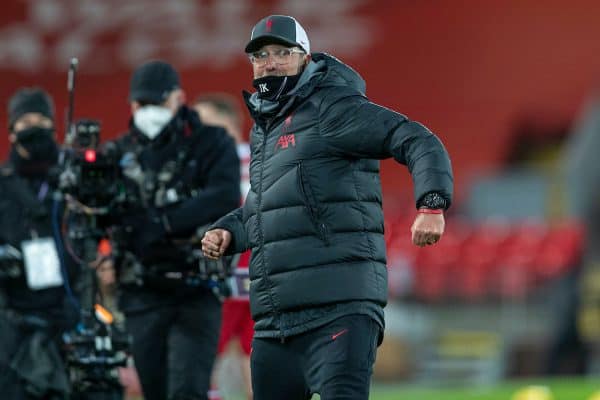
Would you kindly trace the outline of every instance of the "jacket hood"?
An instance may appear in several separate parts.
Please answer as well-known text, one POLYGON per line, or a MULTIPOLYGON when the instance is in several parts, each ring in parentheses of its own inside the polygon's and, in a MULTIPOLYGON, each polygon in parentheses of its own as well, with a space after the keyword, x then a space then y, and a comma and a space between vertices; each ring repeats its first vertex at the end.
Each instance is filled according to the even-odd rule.
POLYGON ((324 53, 313 53, 311 64, 315 64, 317 71, 323 74, 322 78, 317 87, 336 86, 348 86, 358 91, 364 95, 366 91, 366 83, 359 73, 349 66, 330 54, 324 53))
POLYGON ((363 78, 353 69, 332 55, 325 53, 312 53, 312 60, 305 68, 295 88, 276 102, 258 99, 258 92, 251 93, 245 91, 243 94, 251 114, 260 113, 258 114, 271 113, 277 110, 291 98, 304 98, 320 88, 335 86, 351 87, 364 95, 366 91, 366 84, 363 78))

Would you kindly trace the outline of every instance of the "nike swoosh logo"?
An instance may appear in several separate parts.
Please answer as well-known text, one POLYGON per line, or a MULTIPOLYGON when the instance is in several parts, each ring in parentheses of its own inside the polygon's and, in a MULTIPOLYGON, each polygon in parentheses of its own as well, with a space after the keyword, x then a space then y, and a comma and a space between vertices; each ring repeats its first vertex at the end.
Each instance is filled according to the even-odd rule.
POLYGON ((349 330, 347 329, 345 329, 331 336, 332 340, 335 340, 340 336, 344 334, 349 330))

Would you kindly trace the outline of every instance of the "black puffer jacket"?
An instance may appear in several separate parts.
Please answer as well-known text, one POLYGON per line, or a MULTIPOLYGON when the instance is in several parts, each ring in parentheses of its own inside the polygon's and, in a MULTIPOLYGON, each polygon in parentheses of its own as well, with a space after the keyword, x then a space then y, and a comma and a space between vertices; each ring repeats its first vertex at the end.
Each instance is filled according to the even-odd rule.
POLYGON ((453 181, 449 157, 441 142, 424 125, 408 120, 405 116, 373 103, 366 98, 364 81, 356 72, 333 57, 325 54, 313 54, 313 60, 305 69, 296 88, 276 105, 260 102, 255 94, 246 98, 255 123, 251 134, 252 156, 250 168, 251 189, 244 206, 218 221, 214 226, 224 228, 233 233, 233 242, 228 251, 239 252, 251 247, 250 289, 252 316, 257 321, 301 309, 355 301, 369 301, 384 306, 387 298, 387 278, 381 189, 378 159, 393 157, 400 163, 408 166, 413 178, 415 200, 430 192, 439 192, 450 204, 453 188, 453 181))

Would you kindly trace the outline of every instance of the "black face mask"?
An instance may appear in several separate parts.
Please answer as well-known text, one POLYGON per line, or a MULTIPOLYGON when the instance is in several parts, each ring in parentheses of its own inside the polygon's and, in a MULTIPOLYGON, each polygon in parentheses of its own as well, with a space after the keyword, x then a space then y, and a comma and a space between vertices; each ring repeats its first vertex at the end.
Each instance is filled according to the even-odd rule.
POLYGON ((272 101, 277 101, 281 96, 286 94, 296 86, 301 75, 301 73, 290 76, 267 76, 256 79, 253 82, 253 87, 257 90, 258 96, 260 99, 272 101))
POLYGON ((31 127, 16 133, 17 143, 11 147, 10 156, 11 161, 18 173, 25 175, 38 175, 47 173, 50 168, 55 165, 58 159, 59 150, 58 146, 53 137, 53 128, 31 127), (29 152, 29 157, 25 158, 20 155, 16 148, 16 144, 20 145, 29 152))

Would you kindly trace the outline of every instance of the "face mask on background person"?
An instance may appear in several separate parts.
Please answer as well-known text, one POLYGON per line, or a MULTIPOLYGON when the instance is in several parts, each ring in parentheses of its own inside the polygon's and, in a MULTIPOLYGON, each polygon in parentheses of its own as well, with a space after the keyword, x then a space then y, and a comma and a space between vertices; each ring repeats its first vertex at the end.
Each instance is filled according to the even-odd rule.
POLYGON ((134 114, 134 123, 136 126, 148 139, 153 140, 164 128, 171 120, 174 115, 170 109, 156 105, 147 105, 138 109, 134 114))
POLYGON ((49 168, 57 162, 59 150, 58 146, 53 137, 54 132, 53 128, 47 128, 34 126, 22 130, 16 133, 16 143, 12 146, 10 158, 18 171, 25 174, 34 173, 43 173, 47 172, 49 168), (14 145, 19 145, 25 149, 27 153, 26 155, 21 155, 14 145))

